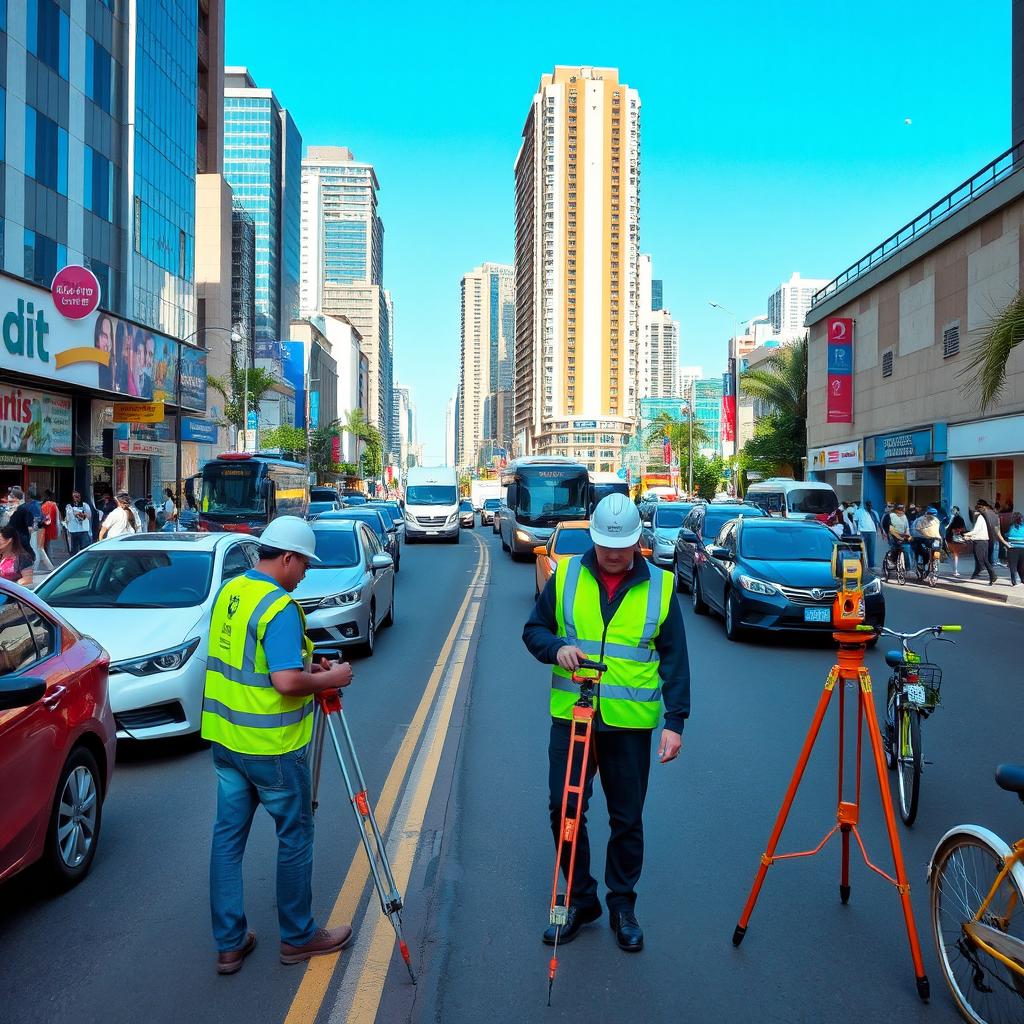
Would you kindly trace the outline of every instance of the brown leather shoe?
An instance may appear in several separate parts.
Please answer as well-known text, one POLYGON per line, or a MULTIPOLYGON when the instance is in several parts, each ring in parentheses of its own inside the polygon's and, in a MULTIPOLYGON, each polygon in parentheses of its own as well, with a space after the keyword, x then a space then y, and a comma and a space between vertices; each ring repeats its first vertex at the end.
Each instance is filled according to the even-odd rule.
POLYGON ((333 953, 345 948, 352 940, 353 930, 348 924, 331 929, 318 928, 310 941, 301 946, 295 946, 282 942, 280 948, 280 962, 287 965, 307 961, 313 957, 333 953))
POLYGON ((236 973, 241 969, 244 960, 252 951, 256 944, 256 933, 250 930, 242 947, 236 950, 217 953, 217 974, 228 975, 236 973))

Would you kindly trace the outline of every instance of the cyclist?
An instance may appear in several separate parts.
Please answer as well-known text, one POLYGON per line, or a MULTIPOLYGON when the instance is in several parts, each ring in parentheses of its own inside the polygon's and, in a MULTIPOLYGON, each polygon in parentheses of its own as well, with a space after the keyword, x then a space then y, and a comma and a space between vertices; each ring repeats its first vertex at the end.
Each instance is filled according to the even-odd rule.
POLYGON ((933 549, 933 541, 941 542, 942 538, 940 521, 937 515, 937 509, 933 506, 929 506, 924 513, 913 522, 911 529, 913 547, 917 557, 921 562, 928 563, 933 549))
POLYGON ((889 515, 888 539, 892 561, 896 562, 900 548, 904 551, 907 568, 913 567, 914 561, 914 554, 910 544, 911 538, 908 521, 903 503, 898 503, 889 515))

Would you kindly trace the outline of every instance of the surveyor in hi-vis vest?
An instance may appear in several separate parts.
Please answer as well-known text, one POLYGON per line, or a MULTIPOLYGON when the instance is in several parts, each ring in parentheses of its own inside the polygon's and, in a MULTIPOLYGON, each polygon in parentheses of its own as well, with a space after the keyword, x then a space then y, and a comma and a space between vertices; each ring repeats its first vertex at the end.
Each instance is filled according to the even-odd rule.
MULTIPOLYGON (((559 944, 571 941, 582 926, 602 916, 596 882, 591 872, 585 816, 597 771, 608 803, 611 833, 607 851, 605 878, 610 921, 620 947, 628 952, 643 949, 643 933, 634 912, 644 850, 642 814, 648 783, 653 732, 665 712, 658 754, 663 765, 679 756, 683 725, 690 708, 690 680, 684 627, 671 574, 651 565, 640 554, 641 521, 637 508, 622 494, 611 494, 598 503, 589 526, 594 550, 561 562, 540 596, 524 629, 523 641, 537 660, 553 666, 550 683, 549 808, 557 847, 572 711, 581 689, 571 679, 582 658, 608 665, 596 689, 593 745, 580 820, 568 920, 560 929, 559 944)), ((542 938, 553 945, 557 928, 551 924, 542 938)), ((562 872, 567 872, 568 845, 563 851, 562 872)))
POLYGON ((218 783, 217 812, 211 855, 211 908, 219 974, 235 974, 255 945, 256 934, 248 928, 243 904, 242 859, 253 816, 260 803, 274 819, 278 840, 276 892, 280 930, 280 962, 296 963, 343 948, 353 936, 350 925, 329 929, 316 927, 311 912, 313 826, 310 771, 307 755, 313 724, 314 693, 347 686, 353 677, 348 663, 312 662, 312 644, 304 634, 305 616, 290 595, 316 558, 314 532, 304 520, 288 516, 275 519, 261 535, 257 567, 226 582, 218 595, 212 612, 202 719, 202 736, 211 741, 218 783))

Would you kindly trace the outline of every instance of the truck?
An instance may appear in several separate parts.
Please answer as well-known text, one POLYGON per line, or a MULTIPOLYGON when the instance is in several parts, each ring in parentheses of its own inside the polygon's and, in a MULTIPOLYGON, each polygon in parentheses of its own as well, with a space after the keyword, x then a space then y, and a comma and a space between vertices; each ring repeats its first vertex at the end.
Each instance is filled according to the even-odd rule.
POLYGON ((499 480, 477 480, 475 479, 471 481, 471 491, 470 496, 474 509, 478 511, 482 508, 485 500, 489 498, 501 498, 501 485, 499 480))

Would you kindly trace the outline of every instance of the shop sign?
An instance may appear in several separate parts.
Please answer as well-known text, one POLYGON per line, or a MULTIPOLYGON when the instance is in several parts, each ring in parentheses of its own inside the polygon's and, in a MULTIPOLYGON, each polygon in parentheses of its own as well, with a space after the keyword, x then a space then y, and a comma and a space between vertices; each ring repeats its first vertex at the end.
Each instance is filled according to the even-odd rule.
POLYGON ((575 420, 573 424, 574 428, 578 430, 595 429, 597 428, 597 420, 575 420))
POLYGON ((218 428, 216 424, 209 421, 192 417, 182 417, 181 441, 189 441, 208 444, 218 444, 218 428))
POLYGON ((948 450, 949 458, 981 458, 999 455, 1014 455, 1024 452, 1024 415, 996 417, 948 427, 948 450))
POLYGON ((92 271, 80 265, 70 265, 59 270, 53 279, 50 291, 57 312, 66 319, 79 320, 96 312, 100 303, 100 285, 92 271))
POLYGON ((846 317, 828 317, 827 322, 827 386, 826 423, 853 423, 853 319, 846 317))
POLYGON ((0 390, 0 451, 54 455, 70 455, 72 451, 72 403, 70 397, 50 395, 32 390, 4 385, 0 390))
POLYGON ((146 403, 130 403, 114 402, 112 416, 114 423, 159 423, 165 421, 164 406, 162 402, 146 403))
POLYGON ((910 462, 928 460, 932 454, 932 429, 927 429, 875 436, 865 440, 865 461, 869 463, 910 462))
POLYGON ((832 470, 852 468, 860 468, 863 464, 863 444, 860 440, 848 444, 817 448, 809 450, 808 459, 811 470, 817 472, 832 470))

